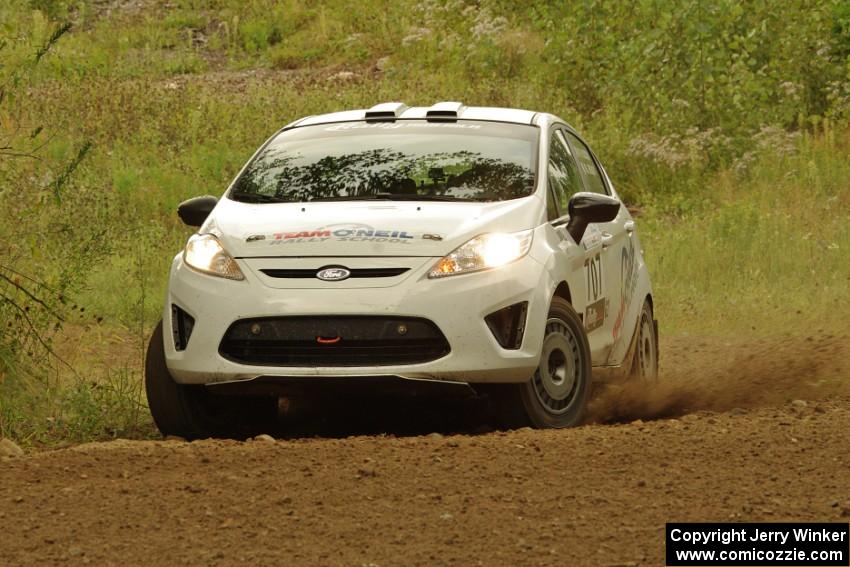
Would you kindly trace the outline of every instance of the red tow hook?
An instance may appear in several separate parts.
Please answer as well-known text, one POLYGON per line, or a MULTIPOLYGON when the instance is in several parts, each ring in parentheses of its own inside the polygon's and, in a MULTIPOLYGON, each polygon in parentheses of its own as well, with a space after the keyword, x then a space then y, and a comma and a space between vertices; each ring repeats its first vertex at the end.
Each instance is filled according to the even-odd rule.
POLYGON ((327 338, 320 336, 316 336, 316 342, 320 344, 335 344, 341 341, 342 337, 338 336, 331 338, 327 338))

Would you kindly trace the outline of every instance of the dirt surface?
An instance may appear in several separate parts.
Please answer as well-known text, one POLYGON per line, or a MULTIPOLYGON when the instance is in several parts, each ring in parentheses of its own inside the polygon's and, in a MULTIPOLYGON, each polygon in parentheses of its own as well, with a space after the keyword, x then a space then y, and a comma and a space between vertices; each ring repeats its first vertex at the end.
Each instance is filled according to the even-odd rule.
MULTIPOLYGON (((611 388, 593 403, 592 424, 565 431, 488 431, 486 424, 468 424, 460 431, 403 436, 409 430, 390 419, 382 428, 394 434, 250 441, 113 441, 1 459, 0 466, 0 560, 3 565, 55 564, 144 565, 202 564, 319 565, 663 565, 665 521, 850 521, 850 456, 846 436, 850 423, 846 337, 818 336, 809 341, 748 342, 731 345, 721 340, 685 339, 667 344, 663 382, 651 393, 636 388, 611 388)), ((351 424, 350 433, 363 433, 360 424, 351 424)))

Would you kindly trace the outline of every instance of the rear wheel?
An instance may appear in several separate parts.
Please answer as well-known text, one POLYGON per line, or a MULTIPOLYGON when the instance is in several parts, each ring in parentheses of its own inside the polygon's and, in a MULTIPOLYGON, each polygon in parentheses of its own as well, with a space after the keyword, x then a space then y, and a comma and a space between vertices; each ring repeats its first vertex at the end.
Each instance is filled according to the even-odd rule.
POLYGON ((652 307, 647 299, 643 306, 638 325, 635 349, 630 375, 630 379, 651 382, 657 381, 658 376, 658 342, 657 329, 653 317, 652 307))
POLYGON ((589 344, 581 320, 568 302, 556 296, 552 302, 545 325, 545 332, 539 366, 532 379, 527 382, 508 386, 504 392, 503 407, 509 426, 529 425, 540 428, 564 428, 581 424, 590 391, 591 375, 591 360, 589 344))
POLYGON ((213 437, 245 437, 260 431, 260 426, 269 422, 276 412, 277 399, 211 395, 205 386, 178 384, 169 373, 165 360, 162 323, 160 321, 151 336, 146 357, 145 372, 145 384, 149 407, 155 423, 162 434, 194 439, 213 437))

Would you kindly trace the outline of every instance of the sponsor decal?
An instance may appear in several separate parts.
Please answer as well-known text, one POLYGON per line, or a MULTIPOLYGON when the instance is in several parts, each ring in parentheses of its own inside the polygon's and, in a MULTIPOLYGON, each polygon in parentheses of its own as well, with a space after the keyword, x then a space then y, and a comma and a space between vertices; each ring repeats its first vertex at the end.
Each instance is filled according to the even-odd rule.
POLYGON ((594 225, 590 225, 586 231, 581 241, 581 244, 585 250, 589 250, 595 247, 601 243, 601 234, 598 228, 594 225))
POLYGON ((407 244, 412 240, 419 238, 433 240, 442 240, 441 236, 432 234, 424 235, 417 235, 401 228, 376 228, 369 225, 348 223, 321 227, 310 230, 290 231, 273 233, 268 239, 270 245, 277 245, 307 243, 323 243, 329 241, 339 242, 343 241, 356 242, 380 242, 400 244, 407 244))
POLYGON ((613 337, 615 340, 621 335, 626 312, 630 304, 636 288, 637 282, 637 265, 633 239, 628 239, 627 245, 623 247, 621 257, 621 300, 619 310, 613 328, 613 337))
POLYGON ((312 231, 289 232, 283 233, 276 233, 273 235, 275 240, 287 239, 310 238, 319 237, 317 238, 330 237, 332 232, 325 230, 314 230, 312 231))
POLYGON ((421 122, 400 121, 396 122, 377 122, 373 123, 351 122, 334 124, 323 129, 325 131, 332 132, 337 131, 360 130, 375 130, 422 129, 448 129, 477 130, 481 129, 481 125, 476 124, 458 123, 449 122, 445 123, 433 122, 421 122))
POLYGON ((606 302, 605 298, 603 298, 587 306, 584 319, 587 332, 590 332, 600 327, 604 324, 606 307, 606 302))

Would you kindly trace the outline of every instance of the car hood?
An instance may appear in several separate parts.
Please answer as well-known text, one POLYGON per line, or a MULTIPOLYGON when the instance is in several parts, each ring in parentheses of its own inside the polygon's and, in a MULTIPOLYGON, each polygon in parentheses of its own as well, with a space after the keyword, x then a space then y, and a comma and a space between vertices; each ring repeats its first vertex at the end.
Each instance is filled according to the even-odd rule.
POLYGON ((536 196, 494 203, 357 201, 308 203, 251 204, 222 199, 199 232, 215 234, 234 257, 303 256, 442 256, 479 234, 490 232, 513 232, 534 228, 542 217, 542 204, 536 196))

